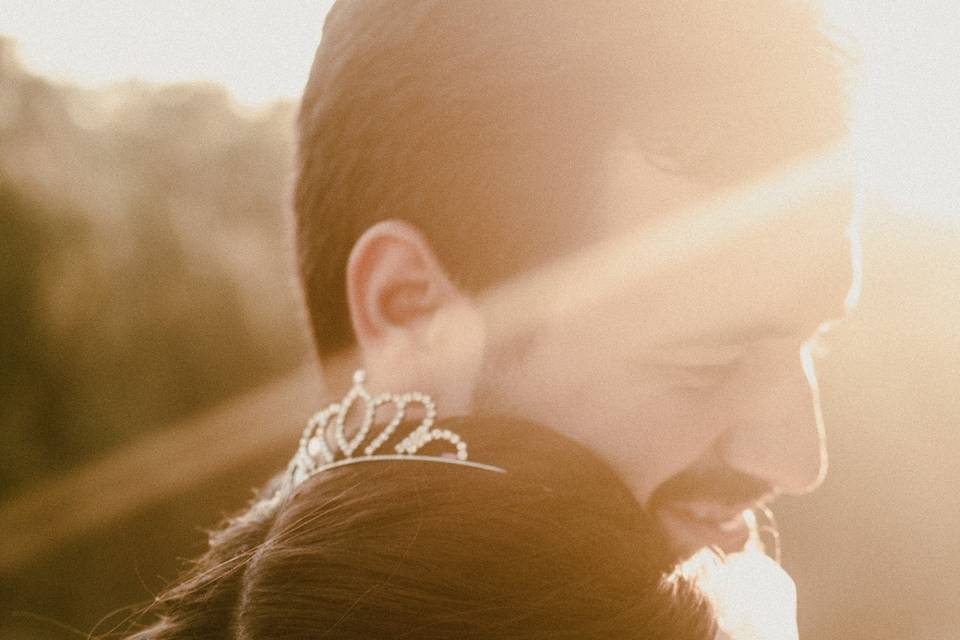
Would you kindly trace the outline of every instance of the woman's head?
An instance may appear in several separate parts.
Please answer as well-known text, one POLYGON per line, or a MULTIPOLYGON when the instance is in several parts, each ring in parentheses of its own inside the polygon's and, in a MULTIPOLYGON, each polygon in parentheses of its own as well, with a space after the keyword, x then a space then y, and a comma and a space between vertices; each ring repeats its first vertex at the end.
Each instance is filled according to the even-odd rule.
POLYGON ((505 468, 506 474, 473 467, 408 460, 351 464, 323 471, 303 483, 266 518, 240 518, 222 530, 189 575, 159 599, 162 621, 142 633, 151 638, 238 638, 246 640, 293 638, 582 638, 587 637, 712 638, 714 628, 708 605, 685 583, 668 583, 663 577, 666 556, 659 538, 626 488, 589 451, 541 426, 502 419, 460 418, 444 425, 470 438, 472 458, 505 468))

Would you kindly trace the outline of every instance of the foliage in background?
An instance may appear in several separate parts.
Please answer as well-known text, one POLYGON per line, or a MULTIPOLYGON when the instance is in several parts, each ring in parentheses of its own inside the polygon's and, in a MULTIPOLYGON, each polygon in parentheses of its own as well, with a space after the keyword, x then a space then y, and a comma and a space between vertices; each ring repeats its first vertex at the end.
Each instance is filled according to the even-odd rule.
POLYGON ((240 113, 222 88, 211 85, 151 86, 133 82, 93 92, 50 82, 28 74, 17 62, 11 44, 0 39, 0 303, 0 496, 97 455, 145 431, 154 429, 259 383, 301 362, 307 350, 289 257, 285 200, 292 148, 293 104, 279 103, 258 113, 240 113))

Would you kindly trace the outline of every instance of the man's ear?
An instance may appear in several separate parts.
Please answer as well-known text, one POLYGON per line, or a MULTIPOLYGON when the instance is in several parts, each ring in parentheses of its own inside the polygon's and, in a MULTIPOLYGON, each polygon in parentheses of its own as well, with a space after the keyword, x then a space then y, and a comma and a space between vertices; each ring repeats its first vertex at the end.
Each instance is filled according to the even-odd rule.
POLYGON ((352 325, 359 346, 364 353, 400 346, 409 348, 424 339, 433 316, 456 295, 457 291, 423 235, 413 225, 397 220, 380 221, 366 230, 353 246, 347 264, 346 277, 347 293, 352 325))

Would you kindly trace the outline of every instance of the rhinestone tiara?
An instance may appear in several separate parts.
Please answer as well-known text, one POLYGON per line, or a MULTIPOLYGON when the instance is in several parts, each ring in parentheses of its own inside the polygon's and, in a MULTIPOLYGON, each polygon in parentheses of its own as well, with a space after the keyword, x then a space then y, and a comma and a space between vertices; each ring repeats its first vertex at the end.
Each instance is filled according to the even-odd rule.
MULTIPOLYGON (((285 488, 291 490, 319 472, 352 463, 380 460, 413 460, 457 464, 503 473, 502 468, 468 460, 468 444, 460 435, 448 429, 435 428, 437 413, 435 404, 429 395, 419 392, 370 394, 364 386, 366 377, 363 369, 354 372, 352 388, 342 400, 329 405, 311 417, 300 439, 298 448, 288 467, 285 488), (386 443, 406 420, 407 409, 412 406, 420 406, 424 416, 415 427, 397 442, 392 453, 380 453, 386 443), (360 425, 352 435, 347 435, 346 418, 356 402, 363 402, 363 417, 360 425), (448 442, 452 450, 439 455, 422 455, 418 453, 426 444, 437 441, 448 442), (393 405, 393 416, 377 433, 375 423, 377 411, 385 405, 393 405)), ((279 487, 276 494, 284 494, 284 487, 279 487)))

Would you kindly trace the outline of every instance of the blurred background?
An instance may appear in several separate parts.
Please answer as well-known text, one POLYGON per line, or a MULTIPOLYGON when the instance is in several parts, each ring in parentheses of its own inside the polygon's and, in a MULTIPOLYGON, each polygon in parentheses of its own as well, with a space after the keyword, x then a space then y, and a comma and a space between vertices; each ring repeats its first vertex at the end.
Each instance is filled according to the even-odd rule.
MULTIPOLYGON (((182 561, 205 548, 204 529, 247 501, 253 489, 286 461, 301 425, 325 394, 313 366, 293 276, 286 205, 296 99, 305 80, 329 2, 285 2, 280 10, 266 4, 183 1, 144 4, 104 0, 72 3, 0 1, 0 587, 0 639, 54 639, 109 632, 176 575, 182 561)), ((864 190, 864 283, 860 306, 820 368, 832 458, 831 475, 819 493, 780 504, 785 564, 799 585, 802 638, 953 640, 960 625, 960 563, 953 552, 960 535, 960 433, 960 219, 960 11, 947 0, 919 3, 830 0, 824 8, 861 53, 854 132, 864 190)))

